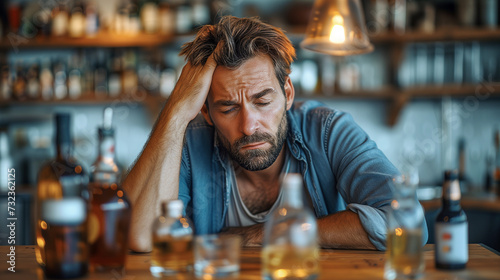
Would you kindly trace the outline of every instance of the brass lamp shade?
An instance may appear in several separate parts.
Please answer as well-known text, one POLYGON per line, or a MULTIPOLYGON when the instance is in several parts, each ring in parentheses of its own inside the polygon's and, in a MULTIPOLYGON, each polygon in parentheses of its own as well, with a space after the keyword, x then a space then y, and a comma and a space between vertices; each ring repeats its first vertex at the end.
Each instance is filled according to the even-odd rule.
POLYGON ((364 16, 359 0, 316 0, 313 7, 306 33, 306 37, 300 44, 302 48, 326 54, 338 56, 343 56, 363 54, 373 51, 373 45, 371 44, 367 35, 364 16))

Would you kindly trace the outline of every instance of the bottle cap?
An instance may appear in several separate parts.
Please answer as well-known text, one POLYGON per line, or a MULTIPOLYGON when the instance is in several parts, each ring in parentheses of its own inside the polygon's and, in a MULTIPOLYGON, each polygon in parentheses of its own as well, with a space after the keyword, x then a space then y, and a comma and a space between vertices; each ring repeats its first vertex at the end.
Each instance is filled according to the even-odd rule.
POLYGON ((171 200, 167 202, 168 214, 168 216, 173 217, 177 217, 182 216, 183 204, 182 200, 171 200))
POLYGON ((458 179, 458 171, 456 170, 446 170, 444 175, 444 179, 445 181, 456 180, 458 179))

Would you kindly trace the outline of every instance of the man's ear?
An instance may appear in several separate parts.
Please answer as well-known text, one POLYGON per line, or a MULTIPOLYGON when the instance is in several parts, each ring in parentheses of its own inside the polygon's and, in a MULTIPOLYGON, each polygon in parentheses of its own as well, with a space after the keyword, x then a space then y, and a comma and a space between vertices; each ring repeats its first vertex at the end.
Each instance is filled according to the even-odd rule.
POLYGON ((292 105, 294 100, 295 92, 293 84, 289 76, 286 77, 285 85, 284 83, 285 96, 287 100, 287 106, 286 110, 288 110, 290 109, 292 105))
POLYGON ((208 106, 208 102, 207 100, 203 106, 202 105, 201 112, 203 116, 207 122, 208 124, 213 126, 213 123, 210 116, 208 106))

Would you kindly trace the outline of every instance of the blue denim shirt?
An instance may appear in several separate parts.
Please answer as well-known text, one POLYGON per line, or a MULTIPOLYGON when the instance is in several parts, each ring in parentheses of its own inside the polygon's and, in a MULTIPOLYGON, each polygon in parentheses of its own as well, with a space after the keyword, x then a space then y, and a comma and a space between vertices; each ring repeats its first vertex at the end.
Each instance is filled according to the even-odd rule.
MULTIPOLYGON (((288 127, 287 144, 291 153, 299 162, 305 185, 311 197, 315 213, 318 218, 347 209, 358 214, 371 242, 380 250, 385 250, 387 223, 387 216, 392 198, 392 193, 389 182, 398 171, 368 136, 353 120, 349 114, 334 110, 317 101, 307 101, 305 102, 296 102, 287 113, 288 127)), ((217 233, 223 229, 230 198, 231 187, 230 172, 232 167, 230 158, 218 150, 215 129, 200 115, 187 126, 182 156, 179 190, 179 198, 187 205, 186 214, 193 220, 197 234, 217 233)), ((424 245, 427 240, 427 229, 424 223, 423 237, 424 245)))

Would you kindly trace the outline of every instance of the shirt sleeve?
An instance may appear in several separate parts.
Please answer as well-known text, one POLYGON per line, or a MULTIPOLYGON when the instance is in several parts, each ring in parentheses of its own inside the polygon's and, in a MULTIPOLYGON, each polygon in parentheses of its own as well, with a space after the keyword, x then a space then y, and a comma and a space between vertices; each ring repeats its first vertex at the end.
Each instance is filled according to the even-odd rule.
MULTIPOLYGON (((330 118, 330 123, 327 127, 325 147, 330 158, 332 171, 336 178, 336 188, 347 204, 347 208, 358 214, 362 224, 372 243, 378 250, 385 250, 388 212, 393 195, 390 185, 393 176, 400 173, 383 153, 361 128, 357 125, 349 114, 335 111, 330 118)), ((425 245, 427 239, 427 228, 424 224, 425 245)))

